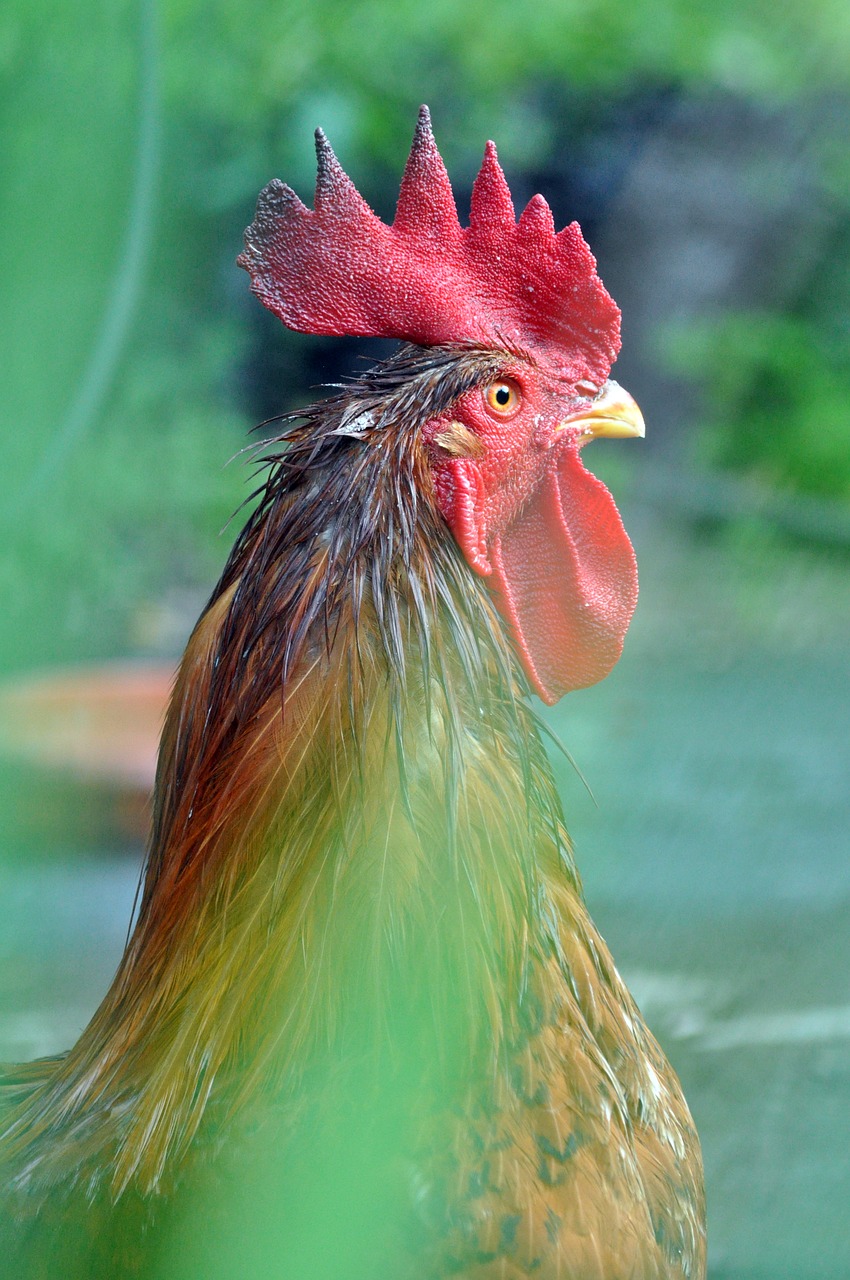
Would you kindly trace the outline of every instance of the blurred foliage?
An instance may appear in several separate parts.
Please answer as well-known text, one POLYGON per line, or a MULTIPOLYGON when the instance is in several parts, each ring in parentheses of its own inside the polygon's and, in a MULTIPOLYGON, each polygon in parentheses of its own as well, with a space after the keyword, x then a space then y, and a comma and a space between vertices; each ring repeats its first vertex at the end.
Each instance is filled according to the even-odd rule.
POLYGON ((179 350, 153 339, 128 361, 116 393, 110 397, 96 431, 87 433, 49 484, 49 501, 36 494, 5 533, 5 553, 0 563, 0 589, 6 602, 5 663, 32 665, 62 656, 105 656, 127 649, 158 649, 156 635, 146 637, 143 616, 147 606, 167 588, 172 591, 214 581, 224 553, 219 534, 247 492, 243 467, 226 465, 243 443, 244 420, 212 394, 236 344, 225 325, 199 327, 194 341, 179 350))
POLYGON ((682 373, 699 374, 704 381, 706 405, 704 429, 696 442, 702 461, 742 471, 771 486, 834 498, 850 499, 850 350, 832 351, 821 319, 759 312, 743 312, 678 330, 669 340, 670 363, 682 373))
MULTIPOLYGON (((0 9, 0 324, 5 358, 0 396, 3 466, 0 482, 1 589, 0 668, 140 648, 134 617, 143 603, 176 585, 207 589, 226 551, 217 532, 247 491, 243 466, 221 467, 245 443, 251 412, 243 383, 256 306, 233 262, 258 189, 274 174, 284 174, 306 197, 312 184, 311 129, 321 121, 367 197, 388 217, 419 101, 432 104, 440 144, 461 193, 471 183, 484 138, 495 135, 520 197, 557 152, 589 147, 589 122, 606 106, 640 93, 720 91, 782 103, 812 94, 845 94, 850 76, 850 11, 842 0, 815 3, 723 0, 697 7, 688 0, 539 0, 533 5, 504 0, 433 0, 428 6, 408 0, 162 0, 14 0, 0 9)), ((732 317, 691 340, 690 369, 708 368, 714 417, 730 424, 710 435, 712 457, 807 489, 847 494, 849 481, 840 409, 847 398, 847 366, 831 361, 820 312, 802 318, 732 317), (742 431, 770 401, 791 408, 779 430, 742 431)), ((847 158, 838 152, 823 159, 836 202, 850 204, 847 158)), ((593 180, 612 181, 601 145, 593 180)))
POLYGON ((435 0, 426 6, 414 0, 314 0, 308 4, 262 0, 249 6, 229 0, 168 0, 163 6, 163 81, 168 112, 180 125, 184 147, 183 187, 190 202, 216 211, 253 196, 271 173, 282 173, 308 193, 313 182, 312 129, 320 121, 369 197, 394 191, 408 145, 415 109, 423 99, 432 105, 441 149, 455 178, 471 181, 480 158, 482 137, 497 136, 503 161, 526 172, 550 155, 555 136, 572 123, 577 135, 595 100, 665 86, 700 93, 712 87, 776 102, 847 86, 850 75, 850 14, 841 0, 823 0, 819 3, 720 0, 698 7, 685 0, 644 0, 629 6, 610 0, 538 0, 532 5, 503 0, 435 0))
POLYGON ((226 1, 176 0, 166 6, 167 83, 175 104, 232 135, 249 130, 235 158, 245 166, 272 130, 285 126, 273 158, 291 170, 289 147, 302 147, 290 111, 313 125, 318 110, 331 133, 338 122, 345 129, 345 144, 354 143, 394 164, 403 156, 411 103, 423 93, 440 112, 440 133, 452 137, 445 149, 478 151, 480 129, 497 131, 508 159, 526 158, 528 107, 517 115, 517 93, 526 100, 548 82, 611 89, 646 83, 713 85, 776 98, 810 89, 814 71, 819 85, 847 84, 850 16, 840 0, 812 4, 725 0, 697 7, 686 0, 646 0, 627 6, 607 0, 538 0, 532 5, 503 0, 435 0, 426 6, 413 0, 316 1, 302 6, 265 0, 247 6, 226 1))

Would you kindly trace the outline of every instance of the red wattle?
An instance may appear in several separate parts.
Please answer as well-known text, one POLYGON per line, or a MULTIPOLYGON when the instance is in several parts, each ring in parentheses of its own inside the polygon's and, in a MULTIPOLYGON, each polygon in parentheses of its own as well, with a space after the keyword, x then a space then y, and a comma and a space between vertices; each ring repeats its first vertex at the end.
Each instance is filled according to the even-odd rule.
POLYGON ((568 691, 594 684, 605 677, 618 660, 637 599, 637 569, 635 555, 610 492, 583 465, 576 447, 566 450, 513 521, 491 540, 489 557, 493 571, 488 580, 503 615, 510 624, 527 674, 538 695, 550 706, 568 691))

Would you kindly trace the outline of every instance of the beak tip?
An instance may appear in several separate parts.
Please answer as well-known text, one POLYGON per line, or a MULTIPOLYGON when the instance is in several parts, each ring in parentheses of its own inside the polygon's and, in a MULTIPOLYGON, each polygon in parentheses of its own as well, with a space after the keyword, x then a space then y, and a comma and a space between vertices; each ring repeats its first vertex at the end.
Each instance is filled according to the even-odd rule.
POLYGON ((613 380, 609 380, 602 393, 592 405, 568 419, 563 425, 584 428, 587 440, 600 437, 617 438, 645 438, 646 431, 644 418, 635 400, 613 380))

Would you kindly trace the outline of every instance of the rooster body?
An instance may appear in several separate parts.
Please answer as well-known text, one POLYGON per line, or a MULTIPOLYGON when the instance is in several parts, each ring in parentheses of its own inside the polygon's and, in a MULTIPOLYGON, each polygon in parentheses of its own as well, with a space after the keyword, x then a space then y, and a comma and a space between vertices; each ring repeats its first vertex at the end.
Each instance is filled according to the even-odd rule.
MULTIPOLYGON (((588 493, 592 515, 572 521, 579 581, 590 556, 603 615, 588 630, 610 647, 603 622, 624 606, 582 543, 607 516, 606 492, 577 465, 579 443, 600 424, 624 420, 623 396, 613 383, 578 393, 564 445, 546 422, 563 387, 519 344, 416 343, 284 427, 256 508, 189 643, 175 685, 161 746, 150 853, 136 926, 111 989, 70 1054, 9 1073, 4 1089, 10 1107, 0 1152, 11 1188, 10 1228, 16 1276, 51 1274, 64 1250, 85 1259, 79 1274, 166 1276, 176 1254, 187 1276, 317 1277, 628 1280, 704 1275, 703 1199, 698 1141, 677 1080, 641 1018, 588 915, 527 685, 551 700, 602 662, 585 636, 577 673, 564 675, 544 622, 524 623, 538 588, 516 569, 517 534, 559 449, 572 495, 588 493)), ((608 523, 609 552, 631 589, 615 524, 608 523)))

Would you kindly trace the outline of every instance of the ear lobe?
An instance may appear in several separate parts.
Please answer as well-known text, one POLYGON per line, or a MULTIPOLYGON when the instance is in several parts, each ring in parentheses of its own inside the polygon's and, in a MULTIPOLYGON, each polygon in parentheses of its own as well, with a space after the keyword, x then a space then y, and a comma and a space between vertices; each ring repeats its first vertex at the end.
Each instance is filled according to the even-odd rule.
POLYGON ((436 481, 440 508, 471 568, 481 576, 488 577, 493 572, 486 546, 486 529, 483 515, 486 497, 484 484, 479 467, 474 461, 467 459, 453 459, 442 466, 436 481))

